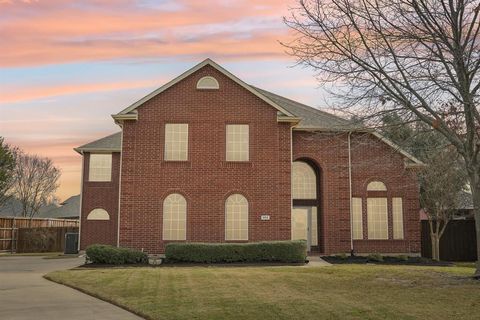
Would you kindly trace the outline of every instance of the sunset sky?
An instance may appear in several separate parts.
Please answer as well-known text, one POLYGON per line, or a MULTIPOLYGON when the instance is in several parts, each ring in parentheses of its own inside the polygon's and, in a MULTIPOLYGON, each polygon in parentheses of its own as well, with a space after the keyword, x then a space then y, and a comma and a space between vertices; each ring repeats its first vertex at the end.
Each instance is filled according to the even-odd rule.
POLYGON ((294 0, 280 1, 229 0, 207 1, 181 0, 152 1, 103 0, 71 1, 59 0, 0 0, 0 135, 5 137, 8 143, 18 146, 28 152, 50 157, 62 171, 61 186, 56 194, 61 200, 80 192, 81 157, 71 149, 119 130, 109 115, 116 113, 207 57, 211 58, 246 82, 318 107, 325 106, 325 94, 318 87, 312 72, 295 65, 295 59, 286 54, 279 41, 288 41, 292 36, 281 20, 295 4, 294 0))

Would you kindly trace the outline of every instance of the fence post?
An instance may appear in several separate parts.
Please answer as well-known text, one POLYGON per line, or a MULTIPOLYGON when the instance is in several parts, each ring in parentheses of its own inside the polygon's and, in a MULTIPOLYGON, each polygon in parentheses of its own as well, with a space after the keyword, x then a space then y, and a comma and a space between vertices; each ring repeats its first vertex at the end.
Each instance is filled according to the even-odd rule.
POLYGON ((16 233, 15 235, 16 220, 14 216, 12 223, 11 236, 11 253, 13 253, 15 252, 14 248, 15 240, 16 233))

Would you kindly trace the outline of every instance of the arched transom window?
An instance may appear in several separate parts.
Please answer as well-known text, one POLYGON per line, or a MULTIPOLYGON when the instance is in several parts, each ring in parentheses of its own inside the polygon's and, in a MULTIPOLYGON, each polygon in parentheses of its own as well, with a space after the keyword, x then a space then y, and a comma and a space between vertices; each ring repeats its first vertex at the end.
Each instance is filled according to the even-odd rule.
POLYGON ((380 181, 371 181, 367 186, 367 191, 387 191, 387 189, 384 183, 380 181))
POLYGON ((239 194, 231 194, 227 199, 225 205, 225 240, 248 240, 248 201, 243 195, 239 194))
POLYGON ((107 211, 101 208, 98 208, 91 210, 87 217, 87 220, 110 220, 110 217, 107 211))
POLYGON ((186 218, 187 204, 185 199, 182 195, 174 193, 166 197, 163 204, 163 240, 186 240, 186 218))
POLYGON ((310 165, 305 162, 300 161, 293 162, 292 174, 293 178, 292 185, 292 193, 293 199, 317 199, 317 186, 316 175, 314 169, 310 165))

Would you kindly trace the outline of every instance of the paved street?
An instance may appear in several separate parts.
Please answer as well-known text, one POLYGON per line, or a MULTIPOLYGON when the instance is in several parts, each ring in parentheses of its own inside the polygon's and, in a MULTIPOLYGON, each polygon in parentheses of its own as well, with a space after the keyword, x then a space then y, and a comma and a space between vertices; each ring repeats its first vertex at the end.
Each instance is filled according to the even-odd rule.
POLYGON ((78 291, 46 280, 42 276, 51 271, 71 268, 83 264, 84 258, 58 259, 44 259, 40 257, 14 256, 10 257, 0 257, 0 319, 5 320, 16 319, 70 319, 74 320, 79 319, 142 319, 120 308, 82 293, 78 291))

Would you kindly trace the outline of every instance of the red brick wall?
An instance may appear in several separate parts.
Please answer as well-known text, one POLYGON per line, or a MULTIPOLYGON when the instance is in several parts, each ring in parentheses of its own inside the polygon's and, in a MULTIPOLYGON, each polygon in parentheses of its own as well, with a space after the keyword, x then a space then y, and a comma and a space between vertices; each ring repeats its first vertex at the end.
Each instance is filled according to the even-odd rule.
POLYGON ((88 182, 89 170, 89 153, 84 154, 84 165, 82 193, 80 239, 80 247, 83 251, 88 245, 95 244, 104 244, 117 245, 117 226, 118 204, 119 177, 120 165, 120 153, 113 153, 112 158, 112 178, 111 182, 88 182), (87 220, 87 216, 94 208, 101 208, 107 211, 110 216, 110 220, 106 221, 98 220, 87 220))
POLYGON ((162 239, 162 206, 164 198, 169 194, 175 192, 183 194, 187 200, 187 241, 212 242, 224 242, 224 202, 231 193, 242 193, 249 200, 249 241, 290 239, 290 125, 276 122, 277 109, 275 109, 211 67, 206 66, 149 101, 138 108, 138 121, 128 121, 124 124, 121 190, 120 245, 145 250, 149 253, 163 252, 165 243, 162 239), (189 160, 185 162, 163 162, 165 123, 189 123, 189 160), (228 123, 250 124, 250 161, 246 163, 225 162, 225 130, 228 123), (220 83, 220 90, 196 90, 196 81, 206 75, 214 76, 220 83), (270 214, 270 221, 260 221, 261 214, 270 214))
MULTIPOLYGON (((366 186, 371 180, 380 180, 386 184, 389 210, 389 240, 354 240, 354 250, 358 253, 368 253, 372 252, 387 253, 418 253, 420 249, 420 235, 418 189, 415 175, 404 167, 404 157, 386 144, 369 134, 352 134, 352 188, 354 197, 362 197, 363 209, 363 221, 364 239, 367 239, 366 186), (393 240, 391 197, 403 197, 404 227, 405 240, 393 240)), ((320 250, 328 254, 350 251, 350 217, 348 159, 348 134, 313 133, 294 131, 293 138, 293 155, 294 159, 308 158, 318 165, 321 171, 321 204, 320 208, 319 231, 320 250)))

